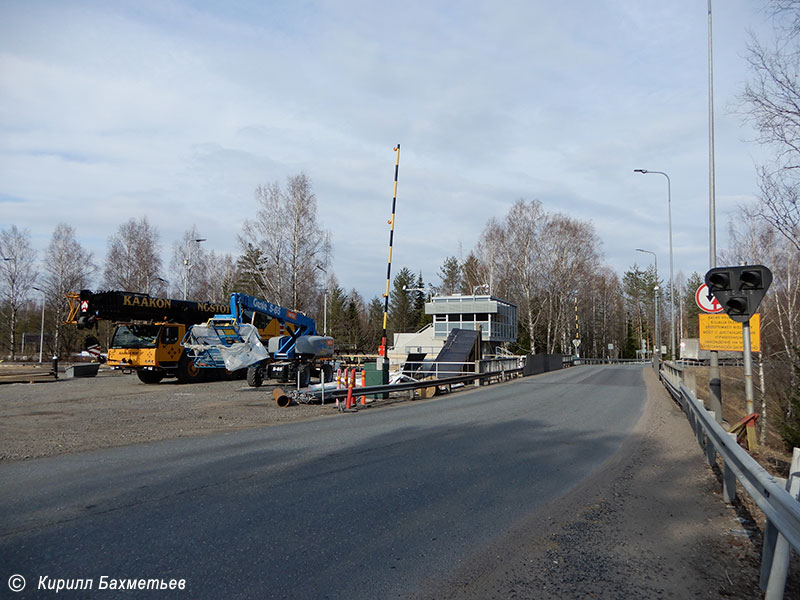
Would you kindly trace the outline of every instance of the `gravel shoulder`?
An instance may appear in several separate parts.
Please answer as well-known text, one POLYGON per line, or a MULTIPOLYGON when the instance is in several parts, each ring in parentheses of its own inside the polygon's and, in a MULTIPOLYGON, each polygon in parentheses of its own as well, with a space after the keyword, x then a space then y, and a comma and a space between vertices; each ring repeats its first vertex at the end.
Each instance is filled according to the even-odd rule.
MULTIPOLYGON (((721 497, 721 486, 716 471, 705 464, 704 458, 681 409, 673 402, 650 369, 644 369, 650 399, 633 435, 626 441, 621 451, 591 478, 570 493, 547 506, 490 545, 490 550, 469 558, 448 582, 433 584, 419 594, 418 600, 527 598, 549 600, 579 598, 720 598, 749 599, 763 597, 758 587, 760 563, 761 536, 745 505, 726 506, 721 497)), ((786 597, 800 597, 800 571, 795 561, 786 597)))

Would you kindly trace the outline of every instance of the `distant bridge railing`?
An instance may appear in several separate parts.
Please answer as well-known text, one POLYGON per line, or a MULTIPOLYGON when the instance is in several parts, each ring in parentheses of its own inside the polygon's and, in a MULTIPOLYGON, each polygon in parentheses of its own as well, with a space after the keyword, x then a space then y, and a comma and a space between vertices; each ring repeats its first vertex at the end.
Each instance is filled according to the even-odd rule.
POLYGON ((800 449, 795 448, 789 480, 785 483, 772 476, 737 443, 736 436, 726 431, 717 423, 714 413, 706 409, 696 397, 694 375, 678 365, 667 362, 662 364, 660 376, 671 395, 683 408, 693 429, 700 446, 705 450, 706 460, 709 465, 715 465, 717 453, 723 461, 723 497, 728 504, 735 500, 737 479, 768 519, 764 534, 761 570, 761 589, 766 591, 765 599, 776 600, 783 597, 788 569, 790 553, 789 544, 800 553, 800 503, 797 496, 800 491, 800 449))
POLYGON ((652 362, 650 359, 636 359, 614 358, 588 358, 580 357, 574 359, 576 363, 589 365, 608 364, 644 364, 652 362))

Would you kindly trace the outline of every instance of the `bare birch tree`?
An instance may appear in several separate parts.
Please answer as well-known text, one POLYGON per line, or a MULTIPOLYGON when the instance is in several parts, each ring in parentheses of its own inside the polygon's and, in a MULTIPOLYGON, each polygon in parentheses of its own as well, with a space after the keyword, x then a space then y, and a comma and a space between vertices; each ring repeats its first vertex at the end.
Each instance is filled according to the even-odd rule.
POLYGON ((107 254, 104 271, 104 283, 107 288, 142 293, 163 293, 165 280, 161 278, 162 261, 160 255, 159 235, 157 229, 150 225, 146 217, 138 219, 132 218, 120 226, 116 234, 109 237, 107 254))
POLYGON ((615 358, 625 342, 625 315, 622 297, 621 283, 616 273, 607 266, 602 266, 591 276, 590 290, 584 290, 579 300, 579 311, 581 326, 581 337, 585 338, 581 353, 588 356, 615 358))
POLYGON ((239 274, 236 263, 230 254, 225 254, 217 255, 213 250, 208 253, 206 262, 207 266, 207 298, 212 301, 219 302, 226 302, 230 299, 230 294, 236 291, 236 283, 239 278, 239 274))
MULTIPOLYGON (((784 386, 789 390, 797 389, 800 383, 797 378, 797 371, 791 367, 800 363, 800 262, 800 250, 763 221, 752 219, 752 209, 740 208, 740 218, 733 221, 730 230, 730 240, 732 249, 727 251, 724 257, 729 264, 744 262, 751 264, 762 263, 769 266, 773 274, 773 283, 758 309, 762 316, 762 356, 766 356, 768 361, 776 363, 776 368, 772 369, 773 386, 784 386)), ((762 389, 761 424, 762 439, 771 420, 762 389)), ((783 409, 782 422, 788 422, 796 416, 792 414, 793 407, 788 403, 783 409)))
MULTIPOLYGON (((542 258, 541 247, 541 234, 548 220, 539 201, 518 200, 511 208, 505 219, 502 227, 489 225, 484 233, 484 237, 492 236, 497 238, 497 244, 502 250, 501 258, 503 269, 507 274, 507 295, 518 307, 520 322, 524 324, 529 336, 532 354, 537 352, 537 336, 536 329, 541 317, 540 291, 542 258)), ((491 247, 495 244, 487 242, 485 247, 491 247)), ((485 255, 489 259, 488 251, 485 255)))
POLYGON ((600 242, 591 224, 559 214, 552 215, 544 211, 540 202, 520 199, 509 210, 502 222, 491 219, 482 233, 476 248, 469 256, 463 267, 464 293, 472 293, 471 282, 475 285, 490 284, 492 293, 510 300, 517 305, 520 323, 525 332, 523 343, 530 344, 525 350, 535 353, 540 350, 570 352, 574 331, 576 298, 583 297, 588 305, 593 291, 587 282, 593 281, 596 272, 600 267, 600 242))
POLYGON ((2 286, 3 310, 9 317, 3 321, 9 325, 7 333, 10 344, 10 354, 11 360, 16 360, 16 334, 19 312, 37 278, 37 272, 35 268, 36 253, 30 245, 30 235, 27 230, 20 230, 13 224, 9 229, 0 231, 0 255, 2 259, 2 286))
POLYGON ((548 352, 553 353, 559 346, 562 353, 570 353, 569 340, 573 337, 570 333, 574 302, 582 296, 586 302, 590 301, 592 290, 587 288, 586 283, 592 280, 593 275, 599 267, 599 253, 600 241, 591 224, 562 215, 556 215, 547 220, 541 234, 539 261, 544 266, 542 278, 546 286, 544 291, 545 305, 546 346, 548 352))
POLYGON ((55 228, 46 252, 46 259, 44 263, 43 289, 54 321, 52 328, 54 332, 53 343, 53 352, 60 357, 65 346, 63 337, 66 332, 75 333, 74 329, 65 330, 62 325, 66 315, 66 295, 71 292, 77 292, 87 287, 97 268, 93 261, 93 255, 84 249, 76 239, 74 228, 62 222, 55 228))
POLYGON ((461 268, 462 274, 459 292, 463 294, 471 294, 475 287, 484 284, 488 278, 486 268, 479 259, 474 252, 470 252, 462 264, 461 268))
POLYGON ((181 239, 173 244, 173 250, 170 265, 170 279, 173 283, 171 293, 176 297, 181 297, 185 299, 204 300, 211 300, 208 276, 208 256, 201 243, 205 241, 194 224, 192 227, 184 232, 181 239))
POLYGON ((744 118, 756 127, 759 142, 772 150, 772 161, 759 167, 761 198, 757 213, 800 250, 800 3, 796 0, 771 0, 768 10, 774 19, 775 45, 767 46, 752 35, 746 56, 751 68, 752 76, 740 97, 744 118))
POLYGON ((285 190, 277 182, 256 188, 256 201, 259 207, 255 219, 246 221, 239 239, 243 254, 260 255, 262 263, 252 266, 251 271, 257 285, 272 302, 302 310, 311 299, 322 277, 322 272, 317 265, 324 269, 328 266, 331 248, 329 232, 320 227, 317 221, 317 200, 307 176, 302 173, 288 178, 285 190))

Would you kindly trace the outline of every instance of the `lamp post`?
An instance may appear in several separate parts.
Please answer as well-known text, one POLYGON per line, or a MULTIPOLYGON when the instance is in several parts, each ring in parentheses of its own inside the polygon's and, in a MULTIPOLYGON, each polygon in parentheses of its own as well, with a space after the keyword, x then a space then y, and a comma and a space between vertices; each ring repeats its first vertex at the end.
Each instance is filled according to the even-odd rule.
POLYGON ((636 251, 651 254, 654 258, 654 263, 656 283, 654 290, 654 319, 655 323, 654 330, 654 344, 657 350, 653 354, 653 360, 654 368, 658 368, 661 350, 660 334, 660 330, 658 318, 658 295, 659 289, 658 280, 657 253, 637 247, 636 251))
POLYGON ((475 296, 478 289, 485 288, 487 289, 487 293, 489 292, 490 288, 489 284, 479 284, 479 285, 473 287, 473 296, 475 296))
POLYGON ((42 309, 41 320, 40 339, 39 362, 41 365, 43 361, 43 344, 44 330, 45 308, 45 291, 32 285, 32 289, 42 292, 42 309))
POLYGON ((671 325, 670 338, 670 356, 673 361, 676 357, 676 340, 675 311, 674 296, 675 292, 673 270, 673 243, 672 228, 671 205, 671 182, 669 176, 665 173, 661 171, 652 171, 644 169, 636 169, 633 171, 643 174, 661 174, 667 179, 668 197, 668 212, 669 234, 670 279, 670 308, 671 316, 670 321, 671 325))
POLYGON ((185 256, 184 261, 185 273, 184 282, 183 299, 187 301, 188 294, 188 290, 189 272, 191 268, 189 257, 189 244, 193 241, 199 245, 199 243, 206 241, 206 238, 197 238, 193 239, 187 239, 185 245, 185 256))
MULTIPOLYGON (((327 337, 327 296, 329 291, 327 287, 323 288, 323 295, 324 293, 323 302, 324 306, 323 309, 323 335, 327 337)), ((327 276, 327 271, 320 265, 316 265, 315 269, 316 268, 322 271, 327 276)))
MULTIPOLYGON (((709 135, 709 254, 710 268, 715 268, 717 264, 716 249, 716 220, 715 197, 715 158, 714 133, 713 68, 712 17, 712 7, 711 0, 707 1, 708 14, 708 77, 709 103, 708 107, 709 135)), ((709 409, 714 413, 717 423, 722 424, 723 418, 721 379, 719 364, 719 352, 713 349, 710 354, 709 371, 709 409)))
POLYGON ((658 298, 660 287, 657 283, 654 287, 654 310, 655 330, 654 334, 656 347, 653 356, 653 365, 655 370, 658 372, 661 355, 660 327, 659 324, 659 302, 658 298))

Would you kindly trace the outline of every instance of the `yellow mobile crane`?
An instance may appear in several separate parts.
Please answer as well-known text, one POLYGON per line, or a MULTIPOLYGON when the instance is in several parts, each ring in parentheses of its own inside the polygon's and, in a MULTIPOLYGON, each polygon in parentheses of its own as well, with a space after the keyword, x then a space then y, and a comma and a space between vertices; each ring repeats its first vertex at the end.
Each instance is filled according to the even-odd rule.
POLYGON ((108 350, 108 364, 116 368, 135 371, 142 382, 150 384, 159 382, 166 377, 176 377, 182 383, 199 381, 204 374, 186 355, 180 343, 186 332, 187 327, 205 321, 216 314, 227 312, 228 304, 169 299, 152 297, 146 294, 122 291, 110 291, 93 293, 89 289, 68 295, 69 313, 66 323, 75 325, 80 329, 94 328, 100 319, 115 322, 115 329, 108 350))

